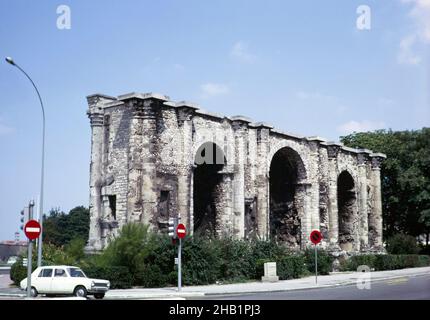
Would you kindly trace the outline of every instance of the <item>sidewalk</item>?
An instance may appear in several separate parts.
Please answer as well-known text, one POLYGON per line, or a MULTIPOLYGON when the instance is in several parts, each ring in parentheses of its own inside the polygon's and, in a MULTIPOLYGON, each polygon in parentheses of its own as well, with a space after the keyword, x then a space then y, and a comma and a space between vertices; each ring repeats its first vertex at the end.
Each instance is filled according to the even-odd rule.
MULTIPOLYGON (((278 281, 274 283, 252 282, 232 284, 183 287, 181 292, 178 292, 176 287, 165 288, 141 289, 121 289, 111 290, 106 294, 106 298, 111 299, 150 299, 200 297, 206 296, 269 292, 299 290, 339 286, 352 284, 356 284, 359 278, 364 273, 354 272, 341 272, 323 276, 318 276, 318 285, 316 285, 314 276, 298 279, 278 281)), ((430 274, 430 267, 424 267, 420 268, 415 268, 385 271, 371 272, 371 281, 379 281, 407 277, 411 277, 430 274)))

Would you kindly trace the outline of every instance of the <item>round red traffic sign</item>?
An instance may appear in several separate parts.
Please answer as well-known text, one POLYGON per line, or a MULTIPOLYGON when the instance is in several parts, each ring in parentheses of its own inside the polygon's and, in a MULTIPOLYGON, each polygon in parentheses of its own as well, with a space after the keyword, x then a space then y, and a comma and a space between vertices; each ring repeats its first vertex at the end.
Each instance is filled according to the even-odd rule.
POLYGON ((182 239, 183 238, 186 236, 186 229, 184 225, 185 224, 179 223, 181 224, 178 224, 176 231, 178 238, 182 239))
POLYGON ((41 232, 41 227, 38 221, 34 220, 30 220, 25 224, 24 231, 24 232, 26 236, 29 240, 33 240, 38 238, 41 232))
POLYGON ((322 235, 320 231, 318 230, 313 230, 310 235, 310 239, 313 244, 317 245, 322 239, 322 235))

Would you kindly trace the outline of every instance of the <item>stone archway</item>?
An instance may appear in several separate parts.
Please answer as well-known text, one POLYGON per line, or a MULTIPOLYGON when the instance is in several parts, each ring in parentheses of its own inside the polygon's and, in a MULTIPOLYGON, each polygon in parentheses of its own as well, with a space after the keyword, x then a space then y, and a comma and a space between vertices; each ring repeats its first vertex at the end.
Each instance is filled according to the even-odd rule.
POLYGON ((337 180, 337 192, 339 235, 339 245, 343 251, 351 251, 354 249, 355 241, 354 234, 355 236, 355 222, 354 220, 357 214, 356 191, 355 183, 353 178, 349 172, 345 170, 340 173, 337 180))
POLYGON ((222 149, 216 144, 212 142, 206 142, 199 147, 196 153, 194 162, 195 166, 193 177, 193 201, 194 223, 194 233, 209 236, 216 236, 219 222, 220 205, 218 204, 222 202, 223 192, 223 177, 220 172, 226 164, 226 160, 222 149))
POLYGON ((299 248, 301 245, 301 224, 304 201, 303 203, 304 189, 302 183, 306 178, 305 168, 302 159, 296 151, 289 147, 284 147, 276 152, 271 160, 270 169, 270 211, 269 215, 270 225, 270 234, 273 239, 284 242, 289 246, 293 248, 299 248))

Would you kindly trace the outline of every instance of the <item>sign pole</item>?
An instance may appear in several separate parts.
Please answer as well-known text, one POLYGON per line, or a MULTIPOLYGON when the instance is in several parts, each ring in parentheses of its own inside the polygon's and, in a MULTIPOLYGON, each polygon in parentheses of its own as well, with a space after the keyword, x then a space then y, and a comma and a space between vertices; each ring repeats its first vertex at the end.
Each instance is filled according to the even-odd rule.
POLYGON ((181 281, 182 283, 181 274, 181 258, 182 244, 182 240, 183 239, 179 238, 178 256, 178 291, 181 291, 181 281))
POLYGON ((317 279, 317 246, 315 243, 315 276, 316 284, 318 284, 317 279))
POLYGON ((318 230, 313 230, 310 235, 310 239, 311 241, 315 246, 315 279, 316 285, 318 284, 317 279, 317 263, 318 265, 317 258, 317 246, 321 241, 323 237, 322 236, 321 232, 318 230))
POLYGON ((28 242, 28 247, 27 266, 27 297, 30 298, 31 296, 31 278, 32 260, 32 240, 29 239, 28 242))

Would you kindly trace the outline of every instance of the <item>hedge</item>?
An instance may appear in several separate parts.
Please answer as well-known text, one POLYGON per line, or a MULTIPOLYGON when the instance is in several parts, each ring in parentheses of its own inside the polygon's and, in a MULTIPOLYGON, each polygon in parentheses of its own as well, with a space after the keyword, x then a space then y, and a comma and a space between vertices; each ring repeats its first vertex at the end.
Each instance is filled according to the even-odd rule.
MULTIPOLYGON (((319 249, 318 250, 317 264, 318 274, 321 275, 328 275, 332 270, 333 260, 334 260, 325 250, 319 249)), ((312 247, 312 249, 307 248, 304 253, 306 267, 308 272, 313 273, 315 273, 315 251, 312 247)))
POLYGON ((357 255, 350 258, 345 264, 343 270, 355 271, 361 265, 366 265, 373 269, 377 271, 419 267, 430 266, 430 256, 422 255, 393 255, 387 254, 385 255, 357 255))

